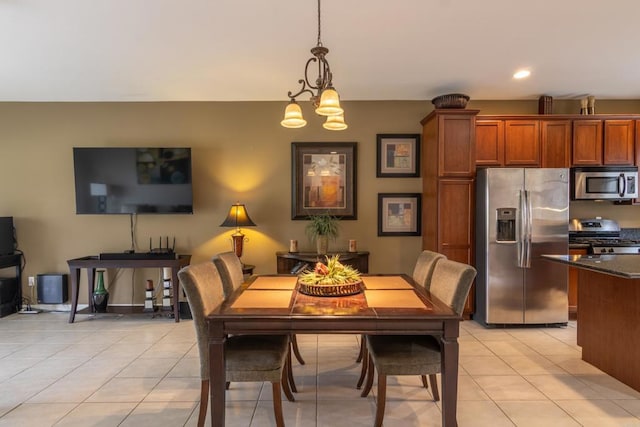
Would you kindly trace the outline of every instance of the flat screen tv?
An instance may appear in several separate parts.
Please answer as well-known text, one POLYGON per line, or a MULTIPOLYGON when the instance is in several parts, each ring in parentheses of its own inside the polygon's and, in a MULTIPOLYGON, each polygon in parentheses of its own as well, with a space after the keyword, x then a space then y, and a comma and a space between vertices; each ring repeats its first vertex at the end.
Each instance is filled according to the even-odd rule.
POLYGON ((191 167, 191 148, 143 148, 121 147, 73 147, 75 184, 76 214, 193 214, 191 167))

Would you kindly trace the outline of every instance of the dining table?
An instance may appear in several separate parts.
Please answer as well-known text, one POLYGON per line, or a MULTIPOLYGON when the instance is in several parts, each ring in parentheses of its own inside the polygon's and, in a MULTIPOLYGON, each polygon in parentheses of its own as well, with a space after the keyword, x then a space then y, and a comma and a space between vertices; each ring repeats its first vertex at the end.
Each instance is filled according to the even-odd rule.
POLYGON ((211 426, 225 426, 225 395, 226 387, 224 349, 226 336, 234 334, 344 334, 431 335, 437 337, 441 344, 441 372, 442 426, 447 427, 456 426, 459 346, 458 341, 461 317, 448 306, 413 281, 410 276, 402 274, 362 275, 362 291, 356 294, 341 296, 312 296, 300 292, 297 276, 288 275, 259 275, 251 277, 207 317, 209 346, 211 426))

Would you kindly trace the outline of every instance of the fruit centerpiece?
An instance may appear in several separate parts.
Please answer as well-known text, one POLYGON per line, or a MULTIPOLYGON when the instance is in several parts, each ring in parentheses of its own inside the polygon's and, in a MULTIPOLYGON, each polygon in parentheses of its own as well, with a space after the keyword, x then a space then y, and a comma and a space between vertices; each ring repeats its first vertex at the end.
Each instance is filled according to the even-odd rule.
POLYGON ((326 256, 326 264, 319 262, 316 263, 313 270, 304 270, 298 277, 299 287, 299 291, 304 294, 316 296, 343 296, 356 294, 362 292, 362 282, 359 271, 350 266, 340 263, 338 254, 331 257, 326 256))

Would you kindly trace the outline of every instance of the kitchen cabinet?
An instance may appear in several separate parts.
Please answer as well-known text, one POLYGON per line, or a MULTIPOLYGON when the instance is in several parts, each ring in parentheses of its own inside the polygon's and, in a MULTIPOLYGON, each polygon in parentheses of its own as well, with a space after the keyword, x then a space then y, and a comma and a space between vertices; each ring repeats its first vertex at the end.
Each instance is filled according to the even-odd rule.
POLYGON ((539 120, 505 120, 505 135, 504 142, 505 146, 504 153, 504 164, 508 167, 519 167, 530 166, 535 167, 540 166, 540 141, 539 120))
MULTIPOLYGON (((422 200, 423 248, 441 253, 453 260, 473 265, 474 261, 473 247, 474 205, 475 198, 476 124, 475 120, 478 110, 435 110, 420 121, 423 126, 422 142, 423 193, 422 200)), ((465 303, 464 315, 468 318, 474 312, 475 291, 473 286, 465 303)))
MULTIPOLYGON (((576 320, 578 311, 578 269, 574 267, 568 267, 568 312, 570 320, 576 320)), ((587 255, 587 248, 569 248, 569 255, 587 255)))
POLYGON ((571 162, 571 121, 566 119, 562 120, 548 119, 527 119, 514 116, 510 118, 477 118, 476 123, 476 166, 481 167, 569 167, 571 162))
POLYGON ((587 165, 602 165, 602 153, 603 133, 602 120, 588 120, 574 120, 573 125, 572 152, 572 166, 587 165))
POLYGON ((572 166, 587 165, 634 165, 635 121, 630 119, 578 119, 573 121, 572 160, 572 166))
POLYGON ((541 153, 541 167, 546 168, 567 168, 571 166, 571 120, 540 120, 540 127, 541 153))
POLYGON ((499 167, 504 166, 504 120, 476 120, 476 166, 489 167, 499 167))
POLYGON ((634 145, 635 141, 634 128, 634 120, 604 120, 603 164, 608 165, 634 165, 634 145))

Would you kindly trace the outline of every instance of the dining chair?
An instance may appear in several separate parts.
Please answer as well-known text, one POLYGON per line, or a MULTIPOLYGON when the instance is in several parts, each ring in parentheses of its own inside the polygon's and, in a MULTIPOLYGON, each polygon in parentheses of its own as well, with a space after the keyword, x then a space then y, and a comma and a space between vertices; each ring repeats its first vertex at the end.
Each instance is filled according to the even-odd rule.
MULTIPOLYGON (((294 400, 286 378, 289 339, 288 335, 235 335, 227 337, 224 345, 225 365, 225 381, 240 382, 271 382, 272 387, 274 414, 277 426, 284 426, 280 386, 288 400, 294 400)), ((201 391, 200 396, 200 407, 197 427, 203 427, 207 411, 210 381, 207 315, 215 310, 225 299, 222 282, 217 269, 211 261, 183 267, 178 273, 179 280, 187 297, 195 329, 200 360, 201 391)))
MULTIPOLYGON (((238 288, 244 283, 244 275, 242 271, 242 264, 235 252, 225 252, 215 255, 212 259, 221 277, 222 282, 225 295, 227 298, 238 288)), ((299 363, 304 366, 305 362, 300 354, 295 334, 291 334, 290 339, 290 343, 291 349, 299 363)), ((289 385, 292 391, 297 392, 297 388, 292 374, 291 365, 287 371, 288 375, 289 385)), ((288 356, 290 360, 290 351, 288 356)))
MULTIPOLYGON (((446 259, 446 256, 440 253, 428 250, 423 250, 416 261, 412 275, 414 282, 419 285, 424 287, 428 291, 431 285, 431 281, 435 265, 439 260, 446 259)), ((362 335, 360 345, 360 353, 357 359, 357 362, 362 361, 361 372, 357 384, 358 389, 362 386, 368 369, 368 357, 366 347, 366 336, 362 335)), ((427 378, 423 374, 422 381, 424 386, 427 387, 427 378)))
MULTIPOLYGON (((373 385, 374 368, 378 372, 377 401, 376 419, 374 425, 378 427, 382 425, 385 410, 387 375, 428 375, 434 401, 439 400, 436 378, 436 374, 441 372, 441 347, 438 337, 418 335, 394 336, 368 335, 366 341, 369 363, 367 382, 361 396, 366 397, 369 393, 373 385)), ((469 265, 446 259, 441 259, 436 262, 432 275, 430 293, 452 308, 457 315, 461 315, 471 286, 477 271, 469 265)), ((427 387, 424 379, 423 386, 427 387)))

